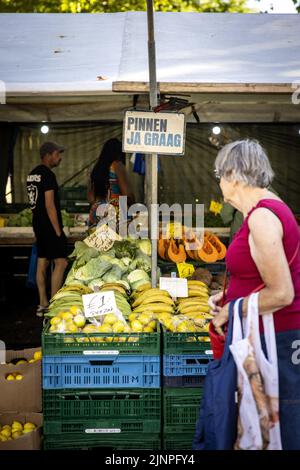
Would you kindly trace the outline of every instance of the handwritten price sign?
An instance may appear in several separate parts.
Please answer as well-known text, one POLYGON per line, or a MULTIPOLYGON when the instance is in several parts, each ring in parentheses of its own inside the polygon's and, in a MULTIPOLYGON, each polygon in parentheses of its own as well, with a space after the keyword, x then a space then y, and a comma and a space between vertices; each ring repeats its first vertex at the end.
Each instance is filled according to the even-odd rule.
POLYGON ((100 317, 109 313, 116 312, 117 307, 116 304, 115 296, 113 291, 107 291, 102 293, 101 292, 97 293, 87 294, 82 296, 84 308, 84 313, 86 318, 100 317))

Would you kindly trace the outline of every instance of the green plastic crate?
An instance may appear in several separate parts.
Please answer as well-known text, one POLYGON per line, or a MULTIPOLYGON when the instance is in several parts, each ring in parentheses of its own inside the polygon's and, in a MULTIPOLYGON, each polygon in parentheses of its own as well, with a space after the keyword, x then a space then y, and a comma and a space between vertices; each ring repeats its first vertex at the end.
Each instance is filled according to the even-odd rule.
POLYGON ((198 418, 200 402, 203 395, 203 387, 197 388, 163 388, 163 404, 164 434, 171 433, 194 433, 196 422, 198 418))
POLYGON ((48 322, 44 328, 42 334, 42 348, 43 356, 52 355, 50 356, 65 355, 83 355, 87 351, 97 351, 100 355, 102 351, 119 351, 120 354, 147 355, 159 355, 161 338, 160 327, 157 332, 149 333, 93 333, 89 334, 83 333, 66 334, 60 333, 49 333, 50 322, 48 322), (109 342, 104 341, 108 337, 113 339, 109 342))
POLYGON ((160 433, 161 427, 161 389, 132 389, 126 390, 106 389, 98 390, 44 390, 43 397, 44 431, 45 435, 61 435, 70 440, 76 435, 84 435, 91 440, 95 434, 95 429, 102 434, 107 434, 115 432, 126 433, 160 433))
POLYGON ((166 355, 194 354, 203 354, 212 355, 211 344, 208 333, 196 333, 192 332, 188 333, 184 333, 170 332, 163 328, 163 354, 166 355))
POLYGON ((97 434, 92 440, 88 440, 84 437, 71 440, 60 439, 55 436, 46 436, 44 440, 44 450, 90 450, 106 449, 109 450, 162 450, 161 434, 149 434, 141 436, 141 434, 121 436, 120 434, 112 435, 102 435, 97 434))
POLYGON ((163 439, 163 449, 166 450, 192 450, 192 442, 194 437, 194 433, 186 433, 178 435, 178 433, 170 434, 166 434, 165 432, 163 439))
POLYGON ((93 389, 81 390, 75 389, 53 390, 43 390, 43 414, 45 420, 75 420, 79 418, 87 419, 92 418, 118 418, 137 419, 141 418, 150 419, 161 419, 161 389, 157 388, 144 389, 141 388, 137 389, 93 389))

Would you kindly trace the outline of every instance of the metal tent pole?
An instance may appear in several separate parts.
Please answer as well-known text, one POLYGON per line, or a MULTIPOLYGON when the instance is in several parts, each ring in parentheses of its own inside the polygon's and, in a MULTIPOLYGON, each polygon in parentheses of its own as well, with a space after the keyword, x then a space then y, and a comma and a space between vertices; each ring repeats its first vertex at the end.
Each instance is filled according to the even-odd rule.
MULTIPOLYGON (((150 220, 152 253, 152 264, 151 273, 152 287, 156 287, 157 281, 157 213, 155 209, 157 205, 158 169, 158 158, 157 154, 150 154, 146 159, 146 201, 150 220)), ((157 106, 158 102, 158 91, 156 75, 156 55, 155 48, 154 25, 154 13, 153 0, 147 0, 147 12, 148 34, 148 53, 149 75, 149 89, 150 107, 152 111, 157 106)))

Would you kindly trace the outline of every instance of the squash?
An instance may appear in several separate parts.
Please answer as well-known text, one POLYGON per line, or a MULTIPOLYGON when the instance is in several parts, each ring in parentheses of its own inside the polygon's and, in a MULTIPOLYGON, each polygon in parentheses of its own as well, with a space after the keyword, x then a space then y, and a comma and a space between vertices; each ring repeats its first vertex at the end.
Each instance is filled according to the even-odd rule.
POLYGON ((227 250, 226 247, 220 240, 217 236, 210 232, 205 232, 205 236, 207 239, 216 249, 218 253, 218 260, 221 260, 225 258, 227 250))
POLYGON ((167 256, 169 260, 175 263, 185 262, 187 257, 186 254, 184 246, 180 243, 178 247, 177 244, 173 238, 171 238, 169 246, 167 252, 167 256))
POLYGON ((217 261, 219 255, 217 249, 211 244, 207 238, 205 236, 204 241, 202 248, 198 251, 198 255, 201 260, 207 263, 213 263, 217 261))
POLYGON ((158 253, 161 259, 166 260, 165 254, 169 246, 169 241, 165 239, 160 238, 158 241, 158 253))
POLYGON ((202 245, 200 241, 194 236, 194 239, 187 241, 188 240, 184 240, 184 244, 187 255, 192 259, 196 261, 199 261, 198 252, 199 249, 201 249, 202 245), (196 243, 196 249, 191 249, 191 245, 195 245, 196 243))

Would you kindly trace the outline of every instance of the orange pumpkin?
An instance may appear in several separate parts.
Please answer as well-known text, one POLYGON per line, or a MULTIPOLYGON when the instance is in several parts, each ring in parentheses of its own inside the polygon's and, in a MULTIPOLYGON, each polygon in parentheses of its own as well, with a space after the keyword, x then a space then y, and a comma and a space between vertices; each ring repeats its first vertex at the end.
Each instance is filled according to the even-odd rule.
POLYGON ((207 238, 205 236, 204 241, 202 248, 198 251, 198 255, 201 260, 207 263, 213 263, 217 261, 219 255, 217 249, 211 244, 207 238))
POLYGON ((217 250, 218 254, 218 260, 221 260, 225 258, 227 250, 226 247, 220 240, 217 236, 210 232, 206 232, 205 235, 205 236, 207 239, 214 247, 217 250))
POLYGON ((171 238, 169 246, 167 251, 167 255, 169 260, 175 263, 184 262, 186 261, 186 254, 184 246, 180 243, 177 247, 177 244, 173 238, 171 238))
POLYGON ((169 244, 169 241, 165 239, 160 238, 158 241, 158 253, 161 259, 166 260, 165 253, 168 248, 169 244))

